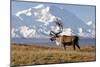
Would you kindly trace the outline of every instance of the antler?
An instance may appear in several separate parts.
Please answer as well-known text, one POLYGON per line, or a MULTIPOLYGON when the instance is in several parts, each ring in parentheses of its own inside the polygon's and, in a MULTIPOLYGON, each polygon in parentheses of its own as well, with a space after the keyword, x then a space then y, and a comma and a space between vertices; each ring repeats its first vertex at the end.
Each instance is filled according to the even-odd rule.
POLYGON ((59 31, 55 34, 57 35, 61 33, 62 33, 63 29, 63 25, 61 21, 60 21, 57 17, 55 22, 56 24, 59 28, 59 31))
POLYGON ((59 27, 59 31, 56 33, 53 31, 50 32, 50 35, 53 36, 58 36, 61 32, 62 34, 63 29, 63 25, 61 21, 57 18, 55 20, 55 24, 59 27))

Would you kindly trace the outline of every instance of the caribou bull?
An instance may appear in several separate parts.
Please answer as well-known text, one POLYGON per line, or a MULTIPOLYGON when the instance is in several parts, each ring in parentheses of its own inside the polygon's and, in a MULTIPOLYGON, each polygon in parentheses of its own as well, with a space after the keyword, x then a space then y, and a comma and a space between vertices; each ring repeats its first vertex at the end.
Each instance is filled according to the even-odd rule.
POLYGON ((57 19, 56 23, 59 27, 59 32, 55 33, 56 32, 52 31, 50 33, 51 38, 50 39, 51 41, 55 41, 57 45, 59 45, 63 46, 66 51, 66 46, 68 46, 72 45, 74 50, 76 49, 75 46, 79 48, 80 50, 80 47, 78 43, 79 39, 79 37, 77 36, 70 36, 64 35, 60 35, 61 32, 62 34, 63 27, 62 23, 60 23, 57 19))

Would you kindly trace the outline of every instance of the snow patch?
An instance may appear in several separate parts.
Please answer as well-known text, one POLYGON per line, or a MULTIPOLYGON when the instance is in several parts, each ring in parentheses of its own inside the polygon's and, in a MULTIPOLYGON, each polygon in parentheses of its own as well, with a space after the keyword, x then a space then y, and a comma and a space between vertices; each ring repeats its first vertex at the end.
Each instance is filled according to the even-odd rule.
POLYGON ((27 16, 31 16, 32 15, 31 11, 32 9, 30 7, 29 9, 23 10, 16 13, 16 16, 20 18, 19 19, 23 20, 21 16, 23 14, 25 14, 27 16))
POLYGON ((91 24, 92 26, 92 21, 88 21, 86 24, 90 26, 91 24))
POLYGON ((30 28, 26 26, 21 26, 19 29, 21 35, 26 38, 33 38, 35 34, 36 31, 35 30, 30 28))
POLYGON ((12 38, 15 37, 19 37, 19 35, 17 33, 18 29, 12 28, 11 32, 12 38))
POLYGON ((46 25, 50 24, 49 23, 49 22, 53 22, 54 18, 57 18, 55 16, 50 13, 50 7, 49 6, 45 6, 42 4, 43 5, 39 5, 35 7, 35 10, 34 15, 37 19, 36 20, 45 24, 46 25))
POLYGON ((32 8, 38 9, 42 7, 45 7, 43 6, 45 5, 42 4, 38 5, 32 8))
POLYGON ((16 13, 16 16, 19 17, 20 20, 24 20, 21 16, 21 15, 32 16, 32 15, 36 18, 36 22, 37 21, 44 23, 44 25, 48 25, 50 23, 48 22, 53 22, 56 17, 50 13, 50 7, 48 6, 43 5, 45 4, 41 4, 36 6, 25 10, 19 11, 16 13))
POLYGON ((66 28, 62 30, 64 31, 60 34, 63 35, 70 35, 68 36, 73 35, 74 35, 73 30, 70 28, 66 28))
POLYGON ((81 28, 78 29, 80 34, 81 33, 83 32, 83 29, 81 28))

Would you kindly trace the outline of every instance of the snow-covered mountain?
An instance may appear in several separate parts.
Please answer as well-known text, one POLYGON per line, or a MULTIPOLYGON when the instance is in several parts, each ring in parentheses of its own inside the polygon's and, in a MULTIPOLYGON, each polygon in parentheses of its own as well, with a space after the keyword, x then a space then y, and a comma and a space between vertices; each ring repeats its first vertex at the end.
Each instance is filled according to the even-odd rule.
POLYGON ((28 9, 22 10, 17 12, 16 14, 12 15, 12 31, 11 33, 13 38, 15 37, 28 38, 41 37, 45 38, 49 37, 49 33, 52 29, 53 30, 57 32, 58 28, 56 27, 54 22, 55 18, 57 18, 61 19, 62 22, 64 26, 63 32, 60 34, 65 35, 63 34, 68 35, 78 35, 82 37, 95 37, 95 25, 92 20, 85 22, 83 21, 72 12, 71 12, 66 9, 62 9, 58 7, 53 5, 54 6, 48 6, 43 4, 39 4, 41 5, 38 5, 34 7, 28 9))

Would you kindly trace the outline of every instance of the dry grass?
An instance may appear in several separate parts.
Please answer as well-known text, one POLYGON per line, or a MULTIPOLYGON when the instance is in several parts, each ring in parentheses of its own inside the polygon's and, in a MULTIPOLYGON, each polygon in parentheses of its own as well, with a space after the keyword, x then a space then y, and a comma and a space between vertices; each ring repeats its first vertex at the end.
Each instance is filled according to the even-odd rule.
POLYGON ((11 64, 14 65, 24 65, 39 64, 47 64, 62 63, 74 62, 89 61, 94 61, 96 60, 95 47, 96 46, 82 46, 80 51, 79 49, 78 51, 78 48, 75 52, 72 48, 72 47, 67 48, 66 51, 62 48, 55 48, 47 47, 32 45, 27 45, 21 44, 17 45, 19 44, 15 45, 17 44, 12 44, 11 47, 11 51, 12 49, 11 54, 11 64))

